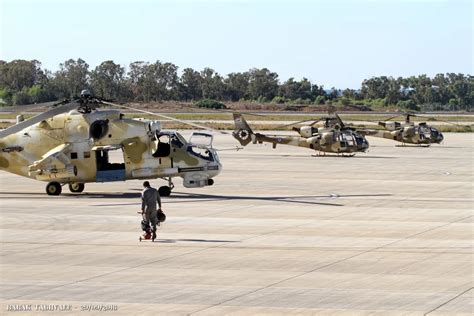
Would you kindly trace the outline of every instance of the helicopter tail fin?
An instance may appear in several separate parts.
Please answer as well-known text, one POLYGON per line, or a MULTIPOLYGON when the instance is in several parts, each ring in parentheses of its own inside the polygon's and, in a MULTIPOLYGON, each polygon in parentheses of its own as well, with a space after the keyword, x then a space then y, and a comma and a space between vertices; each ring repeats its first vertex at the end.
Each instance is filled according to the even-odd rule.
POLYGON ((237 113, 233 114, 234 118, 235 128, 232 134, 240 143, 243 147, 249 144, 252 140, 252 135, 254 135, 253 131, 252 130, 242 115, 243 114, 237 113))

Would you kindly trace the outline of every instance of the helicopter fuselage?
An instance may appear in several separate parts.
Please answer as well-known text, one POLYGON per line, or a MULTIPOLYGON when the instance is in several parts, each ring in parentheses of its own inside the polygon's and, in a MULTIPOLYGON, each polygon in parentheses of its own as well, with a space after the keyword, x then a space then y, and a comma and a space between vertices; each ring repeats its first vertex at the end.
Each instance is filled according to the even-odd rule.
POLYGON ((275 136, 258 133, 254 133, 241 114, 234 114, 235 129, 232 135, 239 141, 241 145, 245 146, 251 142, 256 143, 272 143, 274 149, 279 144, 302 147, 309 148, 320 152, 342 154, 350 154, 358 152, 364 152, 368 150, 369 144, 365 137, 351 130, 344 130, 342 131, 328 128, 318 130, 309 125, 298 129, 300 136, 275 136))
POLYGON ((420 123, 416 125, 411 122, 407 123, 391 122, 379 122, 379 126, 380 125, 389 130, 382 131, 375 131, 369 135, 393 140, 404 143, 413 144, 421 144, 423 145, 436 143, 438 144, 442 142, 444 138, 443 134, 435 128, 424 123, 420 123))
POLYGON ((98 111, 83 113, 75 110, 55 116, 0 139, 0 170, 42 181, 54 181, 62 184, 117 181, 136 179, 143 179, 183 177, 185 187, 200 187, 213 184, 212 178, 219 174, 222 167, 216 151, 210 146, 189 143, 177 132, 162 132, 159 122, 140 119, 126 119, 118 110, 98 111))

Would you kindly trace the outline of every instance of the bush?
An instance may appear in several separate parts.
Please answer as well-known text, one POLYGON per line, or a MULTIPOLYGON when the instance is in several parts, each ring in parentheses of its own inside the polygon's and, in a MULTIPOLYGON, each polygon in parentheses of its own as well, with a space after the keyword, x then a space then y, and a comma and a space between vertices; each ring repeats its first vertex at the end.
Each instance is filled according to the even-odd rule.
POLYGON ((222 103, 215 100, 209 99, 202 99, 196 102, 195 101, 195 105, 201 108, 218 109, 226 109, 227 107, 222 103))
POLYGON ((404 109, 419 111, 420 111, 420 107, 417 105, 416 105, 414 101, 410 99, 411 100, 399 101, 398 100, 397 107, 404 109))
POLYGON ((27 88, 26 92, 28 95, 30 99, 31 103, 39 103, 44 102, 51 101, 55 99, 53 95, 49 93, 44 89, 37 85, 27 88))
POLYGON ((281 96, 277 96, 272 99, 271 103, 279 104, 283 104, 287 102, 286 98, 281 96))
POLYGON ((451 106, 455 106, 459 105, 459 103, 457 99, 453 98, 452 98, 450 99, 449 100, 449 105, 451 106))
POLYGON ((345 105, 343 106, 348 106, 351 102, 351 100, 345 97, 341 97, 340 100, 340 104, 345 105))
POLYGON ((12 96, 11 92, 7 89, 0 89, 0 105, 2 105, 6 104, 11 105, 12 103, 12 96))
POLYGON ((366 105, 377 108, 383 107, 387 105, 386 98, 379 98, 375 99, 367 99, 366 101, 366 105))
POLYGON ((311 104, 311 100, 310 99, 306 99, 298 98, 297 99, 290 102, 291 104, 300 105, 309 105, 311 104))
POLYGON ((314 104, 319 105, 325 104, 326 98, 326 97, 322 95, 318 95, 320 96, 317 96, 314 102, 314 104))
POLYGON ((257 99, 257 102, 260 103, 264 103, 268 102, 267 98, 263 96, 259 96, 257 99))
POLYGON ((32 103, 31 100, 31 99, 27 92, 27 88, 26 90, 25 88, 20 91, 16 93, 13 97, 13 104, 16 105, 24 105, 32 103))

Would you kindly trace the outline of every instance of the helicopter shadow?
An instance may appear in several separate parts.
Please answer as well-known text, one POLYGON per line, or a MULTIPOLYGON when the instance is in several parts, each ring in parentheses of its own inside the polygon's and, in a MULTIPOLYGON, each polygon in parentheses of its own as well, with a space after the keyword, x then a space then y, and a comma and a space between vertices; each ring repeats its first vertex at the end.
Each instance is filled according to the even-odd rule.
MULTIPOLYGON (((311 199, 334 199, 340 197, 347 197, 349 196, 319 195, 310 195, 288 196, 253 196, 231 195, 203 194, 177 192, 173 192, 171 196, 167 197, 162 197, 167 204, 211 202, 228 201, 258 201, 281 202, 295 204, 323 205, 326 206, 344 206, 343 204, 318 201, 311 201, 311 199)), ((137 202, 113 204, 96 204, 90 206, 107 206, 130 205, 139 205, 138 200, 137 202)), ((107 198, 111 196, 107 194, 101 196, 107 198)), ((135 191, 139 189, 131 189, 135 191)))
MULTIPOLYGON (((390 196, 393 194, 368 194, 338 195, 334 194, 322 195, 264 196, 223 195, 215 194, 206 194, 177 192, 173 192, 170 197, 163 197, 167 204, 178 203, 216 202, 223 201, 259 201, 280 202, 294 204, 333 206, 340 207, 345 205, 338 203, 333 203, 318 201, 314 200, 321 200, 357 197, 377 197, 390 196)), ((90 205, 97 207, 136 205, 140 205, 141 194, 137 192, 111 193, 99 192, 101 193, 85 193, 77 194, 67 193, 63 194, 62 198, 87 199, 122 199, 126 200, 135 199, 135 202, 119 203, 96 204, 90 205)), ((42 193, 37 192, 33 193, 17 192, 1 192, 0 195, 3 198, 17 199, 19 195, 25 197, 29 196, 33 199, 52 199, 52 197, 46 196, 42 193), (9 197, 3 197, 2 195, 14 195, 9 197)), ((142 191, 138 189, 131 190, 142 191)))
POLYGON ((93 199, 106 198, 129 199, 137 199, 141 198, 141 194, 139 193, 126 192, 122 193, 107 193, 103 192, 93 193, 89 192, 85 193, 62 193, 61 196, 54 197, 48 196, 43 193, 37 192, 0 192, 0 197, 3 199, 17 199, 19 195, 23 198, 42 199, 64 199, 68 198, 81 199, 93 199), (11 196, 2 196, 4 195, 13 195, 11 196))
POLYGON ((363 156, 357 155, 351 158, 358 159, 399 159, 399 157, 387 156, 363 156))
POLYGON ((281 202, 297 204, 323 205, 328 206, 344 206, 343 204, 314 201, 314 199, 335 199, 340 198, 363 197, 392 196, 392 194, 365 194, 343 195, 330 194, 328 195, 307 195, 285 196, 251 196, 229 195, 199 194, 194 193, 174 192, 172 196, 169 197, 166 203, 200 202, 215 201, 237 201, 241 200, 252 201, 260 201, 281 202))
POLYGON ((176 243, 185 242, 204 243, 238 243, 241 241, 227 240, 217 240, 197 239, 155 239, 154 243, 155 242, 160 243, 176 243))
POLYGON ((259 201, 282 202, 296 204, 326 205, 329 206, 343 206, 342 204, 334 203, 330 203, 314 201, 307 201, 313 199, 327 199, 332 197, 330 196, 312 196, 308 195, 298 196, 252 196, 230 195, 202 194, 178 192, 174 192, 172 196, 169 197, 170 200, 166 203, 200 202, 219 201, 259 201))

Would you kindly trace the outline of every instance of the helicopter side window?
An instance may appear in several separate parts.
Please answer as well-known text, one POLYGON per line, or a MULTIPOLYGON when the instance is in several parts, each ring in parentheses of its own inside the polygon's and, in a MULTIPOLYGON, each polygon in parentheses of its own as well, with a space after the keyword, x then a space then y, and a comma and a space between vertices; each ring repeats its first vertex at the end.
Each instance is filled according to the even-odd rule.
POLYGON ((171 135, 171 144, 176 147, 181 148, 182 148, 184 144, 181 141, 178 137, 175 136, 177 135, 173 135, 172 137, 171 135))
POLYGON ((346 137, 346 135, 341 133, 338 138, 340 142, 342 148, 343 147, 347 147, 348 145, 346 137))
POLYGON ((212 161, 214 161, 214 158, 212 154, 209 150, 202 148, 191 146, 189 146, 187 150, 187 151, 193 155, 205 160, 212 161))
POLYGON ((346 140, 349 146, 354 146, 356 142, 355 143, 355 139, 353 135, 346 135, 346 140))

